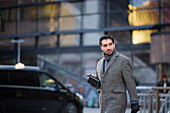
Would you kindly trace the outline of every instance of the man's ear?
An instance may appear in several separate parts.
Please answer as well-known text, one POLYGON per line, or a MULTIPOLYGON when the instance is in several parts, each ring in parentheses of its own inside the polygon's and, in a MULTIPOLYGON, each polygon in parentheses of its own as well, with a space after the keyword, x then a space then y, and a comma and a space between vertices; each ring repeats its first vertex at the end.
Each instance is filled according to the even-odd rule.
POLYGON ((103 50, 102 46, 100 46, 100 49, 103 50))
POLYGON ((115 43, 113 43, 114 45, 114 49, 116 45, 115 44, 115 43))

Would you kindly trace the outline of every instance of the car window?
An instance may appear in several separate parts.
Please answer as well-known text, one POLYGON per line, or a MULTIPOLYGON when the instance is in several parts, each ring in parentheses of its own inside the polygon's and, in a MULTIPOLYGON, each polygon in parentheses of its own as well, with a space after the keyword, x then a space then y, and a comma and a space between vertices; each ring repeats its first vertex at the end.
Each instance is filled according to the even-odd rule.
POLYGON ((9 78, 8 71, 4 70, 0 70, 0 85, 8 85, 9 78))
POLYGON ((11 85, 15 85, 30 86, 37 86, 37 84, 35 80, 35 73, 32 71, 28 71, 17 70, 13 71, 10 71, 10 83, 11 85))
POLYGON ((45 73, 39 73, 39 77, 40 87, 43 87, 49 89, 49 88, 56 89, 57 87, 57 85, 55 79, 52 78, 45 73))

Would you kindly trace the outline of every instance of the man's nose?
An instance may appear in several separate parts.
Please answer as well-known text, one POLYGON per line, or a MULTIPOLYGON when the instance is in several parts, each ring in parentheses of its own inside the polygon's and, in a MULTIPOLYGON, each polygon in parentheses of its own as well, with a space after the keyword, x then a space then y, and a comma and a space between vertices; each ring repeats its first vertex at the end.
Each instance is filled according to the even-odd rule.
POLYGON ((107 46, 107 49, 110 49, 110 46, 107 46))

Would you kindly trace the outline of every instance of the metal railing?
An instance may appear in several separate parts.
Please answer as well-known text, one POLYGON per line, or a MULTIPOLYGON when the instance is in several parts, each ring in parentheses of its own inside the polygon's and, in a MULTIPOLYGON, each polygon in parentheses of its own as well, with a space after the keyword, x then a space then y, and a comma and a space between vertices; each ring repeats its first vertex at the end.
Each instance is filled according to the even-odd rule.
POLYGON ((170 113, 170 92, 167 94, 160 94, 159 96, 161 97, 160 102, 161 100, 160 110, 159 108, 159 113, 170 113))
POLYGON ((161 90, 170 90, 170 87, 162 88, 164 87, 137 87, 138 92, 139 91, 138 95, 139 101, 140 106, 141 104, 140 112, 138 113, 170 113, 170 91, 167 93, 160 93, 161 90))

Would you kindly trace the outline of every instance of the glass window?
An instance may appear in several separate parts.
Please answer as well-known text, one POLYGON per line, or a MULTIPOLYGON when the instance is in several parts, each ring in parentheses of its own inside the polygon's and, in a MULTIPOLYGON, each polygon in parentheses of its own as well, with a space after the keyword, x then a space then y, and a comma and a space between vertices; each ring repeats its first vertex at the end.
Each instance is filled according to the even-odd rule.
POLYGON ((97 33, 85 33, 83 36, 83 45, 86 46, 92 46, 96 45, 99 46, 99 38, 104 34, 101 32, 97 33))
POLYGON ((65 3, 61 3, 61 15, 60 13, 61 16, 72 15, 80 15, 81 14, 81 10, 82 6, 80 2, 78 3, 71 3, 63 2, 65 3))
MULTIPOLYGON (((24 42, 20 44, 20 48, 21 47, 20 49, 24 48, 29 48, 27 47, 32 48, 36 47, 35 46, 35 38, 33 37, 28 37, 26 38, 19 38, 19 40, 24 40, 24 42)), ((14 47, 15 44, 13 43, 9 44, 12 45, 14 47)), ((9 43, 10 43, 10 42, 9 41, 9 43)))
POLYGON ((8 71, 0 70, 0 85, 8 85, 9 83, 9 78, 8 71))
POLYGON ((52 35, 48 36, 40 36, 38 39, 38 46, 41 47, 56 47, 57 39, 56 35, 52 35))
POLYGON ((49 88, 56 88, 57 86, 56 82, 53 78, 49 77, 46 73, 39 73, 39 77, 40 87, 43 87, 48 89, 49 88))
POLYGON ((99 10, 103 4, 101 5, 99 5, 100 1, 101 0, 87 0, 84 4, 83 8, 84 12, 83 10, 84 14, 94 13, 98 13, 99 11, 99 10))
MULTIPOLYGON (((170 23, 170 8, 162 8, 163 12, 163 18, 162 16, 163 23, 170 23)), ((169 1, 169 3, 170 3, 170 2, 169 1)))
POLYGON ((0 27, 0 33, 5 35, 6 34, 12 34, 16 33, 16 9, 13 8, 9 9, 0 10, 0 22, 1 20, 0 25, 1 29, 0 27))
POLYGON ((19 21, 18 24, 18 33, 22 34, 23 33, 31 33, 36 32, 36 26, 37 28, 36 23, 36 21, 35 20, 31 21, 33 20, 25 20, 23 21, 19 21), (27 27, 26 28, 26 26, 27 26, 27 27))
POLYGON ((102 57, 102 53, 100 52, 91 52, 93 53, 86 52, 88 53, 83 53, 83 70, 81 70, 85 73, 83 74, 84 76, 82 76, 86 78, 87 76, 86 77, 85 75, 93 73, 94 75, 96 72, 96 67, 97 63, 102 57))
POLYGON ((131 55, 131 52, 129 51, 123 51, 117 50, 120 54, 124 55, 132 60, 131 57, 132 59, 131 55))
POLYGON ((73 35, 60 35, 60 45, 61 47, 72 46, 78 46, 79 44, 80 36, 76 34, 71 34, 73 35))
POLYGON ((10 9, 8 9, 0 10, 1 17, 4 22, 9 21, 15 21, 16 19, 16 9, 12 8, 10 9))
POLYGON ((113 13, 111 13, 108 15, 110 19, 106 20, 107 22, 111 22, 107 24, 109 25, 107 26, 111 27, 115 27, 128 26, 129 25, 128 22, 128 17, 127 10, 121 10, 113 13))
POLYGON ((104 13, 105 11, 107 15, 105 16, 107 16, 104 20, 106 21, 107 25, 107 27, 115 27, 126 26, 130 25, 128 23, 128 12, 127 14, 128 6, 129 2, 128 1, 120 0, 108 0, 108 2, 106 2, 107 7, 104 8, 104 13))
POLYGON ((13 49, 14 48, 14 44, 12 42, 11 44, 11 39, 1 39, 0 42, 0 46, 1 50, 3 48, 13 49))
POLYGON ((34 3, 38 1, 36 0, 18 0, 18 4, 25 4, 34 3))
POLYGON ((92 14, 94 15, 87 15, 83 16, 83 29, 98 29, 102 24, 102 22, 100 20, 101 15, 97 14, 92 14))
POLYGON ((69 16, 67 17, 60 17, 59 20, 59 26, 60 28, 58 29, 62 31, 63 30, 71 30, 80 29, 81 23, 81 18, 82 20, 81 16, 69 16))
POLYGON ((37 16, 37 7, 36 6, 33 6, 29 7, 21 7, 20 10, 20 17, 19 15, 20 19, 20 20, 33 19, 35 19, 37 16))
POLYGON ((0 0, 0 6, 4 6, 2 7, 7 6, 16 5, 17 4, 17 0, 0 0))
POLYGON ((82 58, 81 54, 77 53, 63 53, 65 54, 60 54, 60 61, 59 65, 66 70, 75 73, 73 74, 81 75, 82 68, 81 61, 82 63, 81 58, 82 58))
POLYGON ((57 4, 50 4, 46 5, 41 5, 40 8, 40 18, 45 18, 54 17, 58 16, 59 12, 59 5, 57 4))
POLYGON ((112 31, 108 33, 113 36, 115 40, 116 43, 130 43, 131 38, 131 34, 130 31, 114 31, 116 32, 112 31))
POLYGON ((146 51, 135 51, 134 54, 134 66, 137 67, 145 67, 149 65, 150 65, 150 51, 148 50, 144 50, 146 51))
POLYGON ((14 22, 5 22, 3 25, 2 29, 4 30, 0 30, 2 31, 0 33, 4 35, 13 34, 17 33, 16 32, 16 23, 14 22))
POLYGON ((30 86, 37 86, 37 84, 35 78, 35 72, 29 71, 16 70, 14 71, 10 71, 10 84, 13 85, 30 86))
POLYGON ((50 19, 41 19, 37 22, 39 22, 38 27, 39 32, 47 32, 50 31, 48 32, 58 31, 58 28, 59 26, 57 18, 53 17, 48 18, 50 19))

